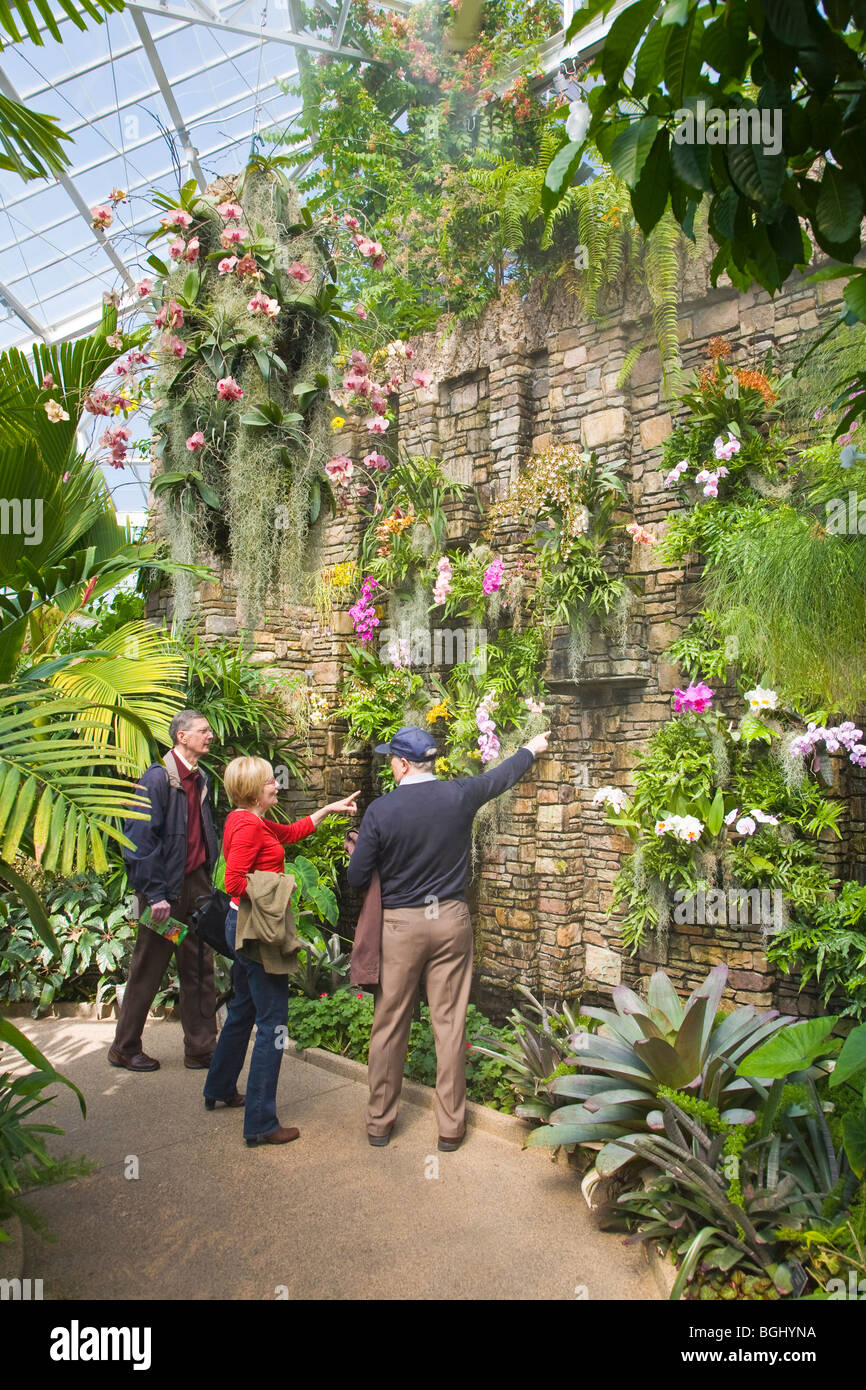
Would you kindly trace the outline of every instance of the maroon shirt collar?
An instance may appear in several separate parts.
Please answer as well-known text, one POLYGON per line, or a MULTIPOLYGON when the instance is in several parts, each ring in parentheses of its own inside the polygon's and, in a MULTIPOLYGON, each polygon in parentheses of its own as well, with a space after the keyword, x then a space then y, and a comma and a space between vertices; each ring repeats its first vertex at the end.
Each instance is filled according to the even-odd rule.
POLYGON ((171 750, 181 781, 183 782, 194 779, 197 783, 199 776, 198 768, 188 768, 177 756, 173 749, 171 750))

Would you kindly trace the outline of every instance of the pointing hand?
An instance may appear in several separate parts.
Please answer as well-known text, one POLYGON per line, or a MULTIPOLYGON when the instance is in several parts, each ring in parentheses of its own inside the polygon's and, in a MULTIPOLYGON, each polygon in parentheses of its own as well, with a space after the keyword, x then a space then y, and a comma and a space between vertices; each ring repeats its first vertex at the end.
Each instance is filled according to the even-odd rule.
POLYGON ((536 756, 547 751, 550 734, 550 730, 540 733, 528 740, 526 746, 530 748, 536 756))

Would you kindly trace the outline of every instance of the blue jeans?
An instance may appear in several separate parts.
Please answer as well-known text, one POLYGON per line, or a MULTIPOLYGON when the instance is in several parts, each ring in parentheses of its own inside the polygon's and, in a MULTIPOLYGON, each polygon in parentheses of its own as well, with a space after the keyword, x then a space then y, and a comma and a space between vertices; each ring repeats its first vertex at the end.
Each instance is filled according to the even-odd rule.
POLYGON ((226 1100, 234 1096, 254 1022, 257 1029, 247 1082, 244 1127, 245 1139, 263 1139, 280 1127, 276 1112, 276 1092, 287 1031, 288 975, 268 974, 262 965, 234 952, 237 911, 230 907, 226 919, 226 940, 234 959, 232 975, 234 992, 206 1079, 203 1093, 206 1099, 226 1100))

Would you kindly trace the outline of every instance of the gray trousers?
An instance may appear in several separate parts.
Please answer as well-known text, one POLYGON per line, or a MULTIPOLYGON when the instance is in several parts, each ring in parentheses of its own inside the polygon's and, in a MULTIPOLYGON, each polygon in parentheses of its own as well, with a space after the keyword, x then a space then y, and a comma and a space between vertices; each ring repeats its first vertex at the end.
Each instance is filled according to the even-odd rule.
POLYGON ((368 1133, 380 1136, 389 1133, 397 1114, 416 992, 420 982, 424 980, 436 1047, 437 1067, 435 1110, 440 1137, 454 1139, 462 1136, 465 1128, 466 1064, 465 1023, 472 979, 473 937, 469 907, 462 900, 450 899, 438 902, 438 916, 428 917, 434 906, 385 909, 383 916, 380 980, 374 991, 374 1018, 370 1041, 368 1074, 370 1093, 365 1117, 368 1133))

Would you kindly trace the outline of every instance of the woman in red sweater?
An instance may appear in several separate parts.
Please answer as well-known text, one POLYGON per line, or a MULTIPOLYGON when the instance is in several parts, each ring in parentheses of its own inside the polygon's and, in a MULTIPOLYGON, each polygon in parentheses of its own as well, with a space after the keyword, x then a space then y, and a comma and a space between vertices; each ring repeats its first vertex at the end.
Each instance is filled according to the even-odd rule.
POLYGON ((288 826, 263 818, 277 802, 277 786, 270 763, 255 757, 235 758, 226 769, 224 784, 235 809, 228 815, 224 830, 225 888, 232 901, 226 919, 226 942, 234 957, 233 977, 234 993, 205 1082, 204 1093, 206 1108, 213 1109, 218 1100, 230 1107, 245 1105, 244 1136, 248 1145, 287 1143, 300 1136, 297 1127, 282 1128, 276 1115, 276 1092, 286 1033, 289 975, 268 973, 261 964, 233 951, 240 898, 245 894, 248 875, 257 870, 285 872, 285 847, 312 833, 327 814, 355 814, 358 791, 288 826), (237 1087, 254 1021, 258 1028, 250 1065, 246 1098, 238 1094, 237 1087))

